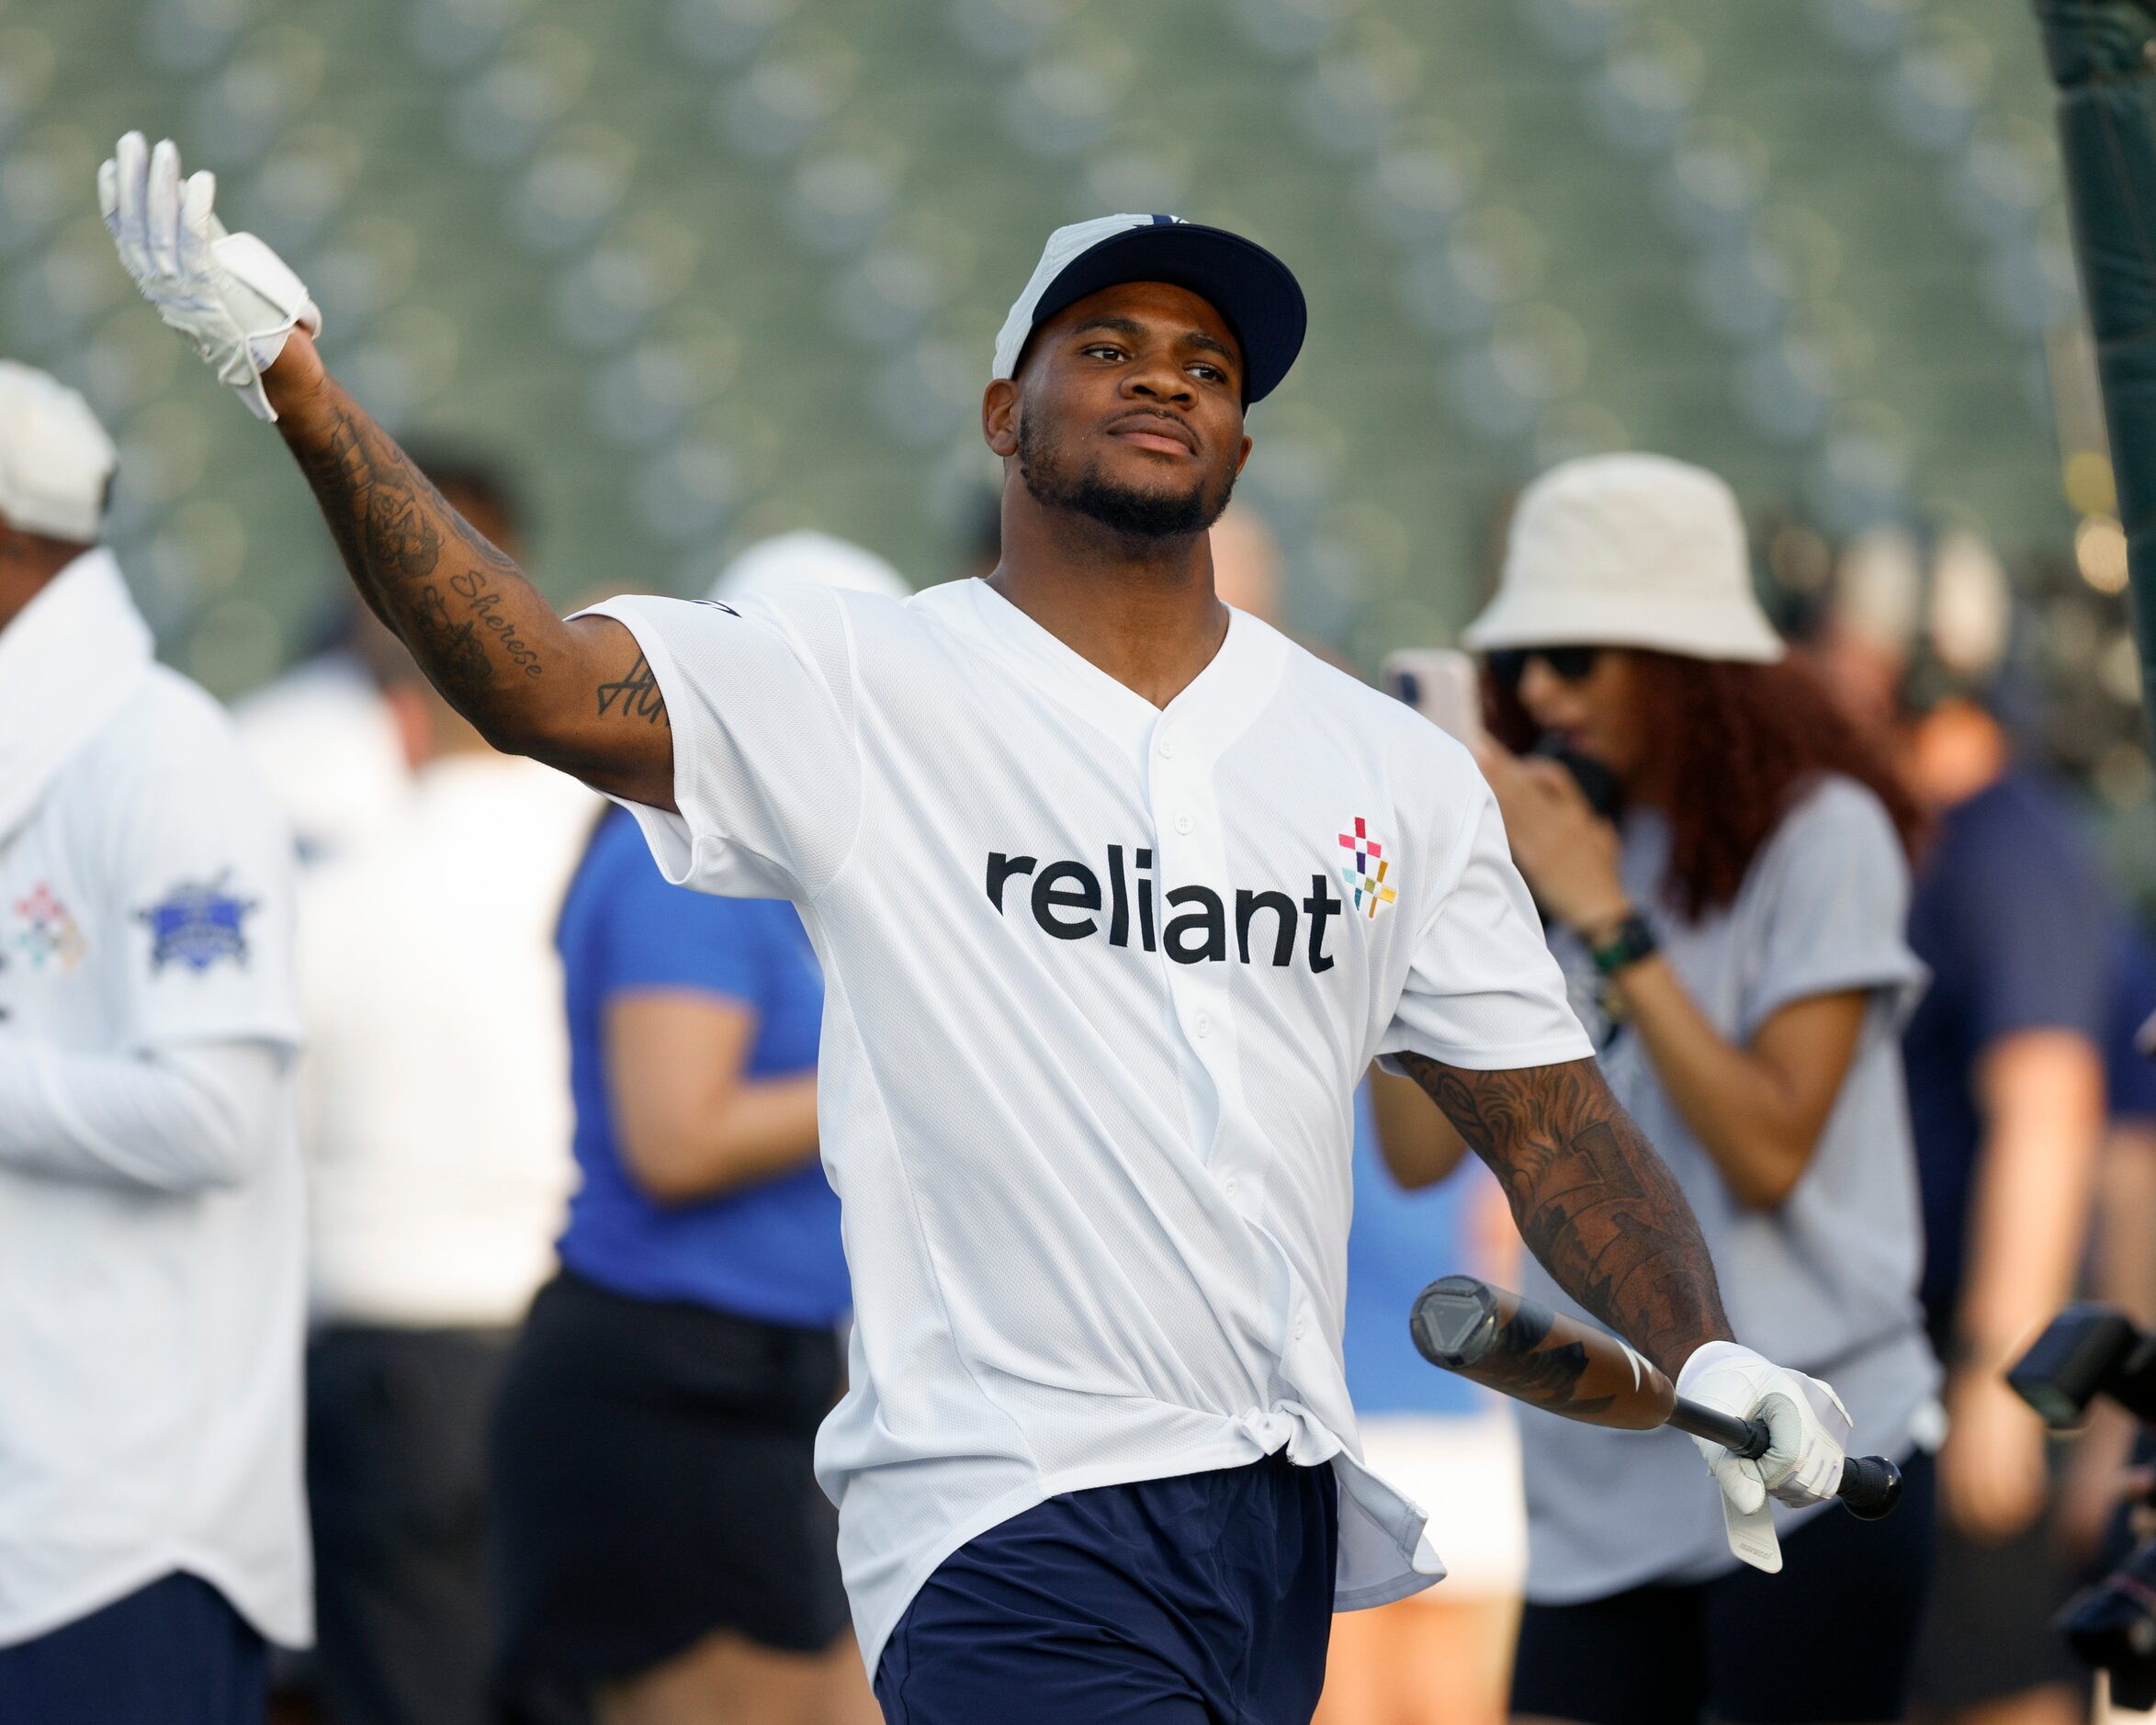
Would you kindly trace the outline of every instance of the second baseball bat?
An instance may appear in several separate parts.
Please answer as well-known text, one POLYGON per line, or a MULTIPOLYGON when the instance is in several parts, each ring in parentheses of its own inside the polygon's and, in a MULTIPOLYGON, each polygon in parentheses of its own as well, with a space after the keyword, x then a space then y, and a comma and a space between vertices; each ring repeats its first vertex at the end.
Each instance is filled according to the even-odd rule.
MULTIPOLYGON (((1417 1299, 1411 1315, 1411 1332, 1417 1349, 1434 1365, 1564 1417, 1620 1429, 1646 1430, 1665 1425, 1725 1446, 1746 1459, 1763 1455, 1770 1443, 1766 1421, 1740 1419, 1678 1397, 1667 1377, 1620 1340, 1564 1317, 1547 1307, 1471 1277, 1453 1275, 1430 1283, 1417 1299)), ((1846 1457, 1837 1496, 1852 1513, 1867 1520, 1891 1514, 1901 1495, 1900 1470, 1885 1457, 1846 1457)))

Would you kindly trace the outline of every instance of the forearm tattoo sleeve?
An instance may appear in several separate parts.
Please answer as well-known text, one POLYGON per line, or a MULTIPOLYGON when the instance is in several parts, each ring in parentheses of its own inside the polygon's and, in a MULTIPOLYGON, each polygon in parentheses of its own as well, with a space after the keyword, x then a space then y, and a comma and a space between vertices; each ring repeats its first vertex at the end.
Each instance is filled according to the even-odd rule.
POLYGON ((1695 1217, 1666 1166, 1617 1102, 1594 1059, 1506 1071, 1460 1069, 1416 1054, 1397 1057, 1501 1181, 1526 1245, 1579 1305, 1672 1375, 1699 1343, 1731 1336, 1714 1272, 1695 1217))
MULTIPOLYGON (((445 696, 488 734, 514 723, 538 693, 533 684, 551 670, 557 624, 552 608, 513 561, 462 519, 389 435, 333 383, 322 412, 279 423, 310 484, 354 582, 368 605, 405 643, 445 696)), ((618 714, 624 723, 665 724, 664 705, 640 658, 635 671, 595 691, 599 716, 618 714)))

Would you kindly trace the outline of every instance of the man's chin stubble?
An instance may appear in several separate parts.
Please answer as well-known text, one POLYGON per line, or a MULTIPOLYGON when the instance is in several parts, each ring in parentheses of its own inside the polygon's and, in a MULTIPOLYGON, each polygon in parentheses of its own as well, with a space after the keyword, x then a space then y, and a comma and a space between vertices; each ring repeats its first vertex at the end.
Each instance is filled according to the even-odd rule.
POLYGON ((1040 473, 1037 463, 1028 463, 1021 454, 1020 475, 1030 494, 1044 507, 1070 510, 1121 536, 1135 539, 1153 540, 1191 536, 1209 528, 1226 505, 1233 482, 1229 482, 1216 503, 1209 499, 1202 485, 1183 494, 1148 492, 1112 484, 1090 469, 1068 484, 1057 484, 1060 475, 1040 473))
POLYGON ((1137 539, 1162 539, 1191 536, 1206 529, 1218 512, 1209 511, 1202 488, 1182 495, 1149 493, 1111 485, 1090 476, 1079 481, 1066 500, 1067 506, 1112 531, 1137 539))

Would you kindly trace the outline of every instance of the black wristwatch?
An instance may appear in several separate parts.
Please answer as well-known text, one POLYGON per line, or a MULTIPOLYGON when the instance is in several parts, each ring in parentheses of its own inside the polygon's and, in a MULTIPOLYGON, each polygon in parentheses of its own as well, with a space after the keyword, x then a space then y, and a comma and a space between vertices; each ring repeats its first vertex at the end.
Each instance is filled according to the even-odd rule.
POLYGON ((1589 945, 1589 953, 1596 970, 1602 977, 1609 978, 1658 951, 1658 940, 1645 918, 1635 911, 1627 915, 1602 941, 1589 945))

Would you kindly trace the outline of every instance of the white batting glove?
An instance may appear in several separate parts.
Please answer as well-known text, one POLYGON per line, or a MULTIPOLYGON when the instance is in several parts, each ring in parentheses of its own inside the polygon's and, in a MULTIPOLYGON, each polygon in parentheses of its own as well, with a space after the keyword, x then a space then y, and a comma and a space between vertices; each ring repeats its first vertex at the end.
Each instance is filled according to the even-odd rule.
POLYGON ((169 139, 149 151, 141 132, 129 132, 98 173, 101 210, 124 267, 165 323, 183 333, 221 381, 236 389, 256 418, 275 421, 260 376, 277 358, 295 326, 319 336, 322 316, 300 279, 266 244, 250 233, 229 234, 214 215, 215 175, 205 171, 181 181, 178 151, 169 139))
POLYGON ((1726 1498, 1740 1515, 1750 1516, 1764 1508, 1768 1494, 1788 1505, 1800 1507, 1833 1497, 1841 1481, 1846 1445, 1853 1428, 1849 1415, 1833 1390, 1824 1382, 1773 1364, 1759 1354, 1731 1342, 1716 1341, 1703 1345, 1687 1360, 1678 1376, 1676 1392, 1706 1406, 1739 1418, 1765 1420, 1770 1434, 1770 1447, 1756 1460, 1744 1459, 1710 1439, 1694 1438, 1726 1498))

